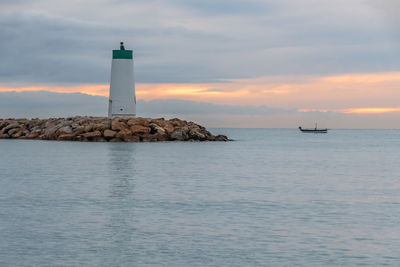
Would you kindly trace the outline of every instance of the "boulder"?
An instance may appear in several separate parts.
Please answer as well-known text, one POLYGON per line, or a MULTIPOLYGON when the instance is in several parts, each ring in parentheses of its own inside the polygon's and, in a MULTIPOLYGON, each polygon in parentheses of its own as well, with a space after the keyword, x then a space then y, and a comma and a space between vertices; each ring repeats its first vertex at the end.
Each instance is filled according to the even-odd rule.
POLYGON ((90 124, 91 121, 92 123, 92 119, 88 117, 77 117, 78 123, 81 125, 86 125, 90 124))
POLYGON ((145 142, 152 142, 157 141, 159 136, 156 134, 147 134, 140 136, 140 141, 145 142))
POLYGON ((45 128, 49 128, 53 126, 55 126, 55 120, 51 118, 52 119, 49 119, 45 122, 44 127, 45 128))
POLYGON ((140 136, 136 136, 126 135, 128 136, 124 136, 123 141, 128 142, 139 142, 140 140, 140 136))
POLYGON ((57 133, 60 134, 71 134, 73 132, 71 126, 67 125, 68 126, 64 126, 58 129, 57 133))
POLYGON ((117 132, 112 130, 106 129, 103 134, 104 137, 107 138, 111 138, 116 137, 114 136, 118 133, 117 132))
POLYGON ((170 135, 171 139, 174 140, 180 141, 184 141, 188 139, 188 128, 187 130, 184 126, 183 128, 175 128, 175 129, 170 135))
POLYGON ((138 125, 147 126, 149 125, 149 120, 145 118, 138 117, 136 118, 132 118, 127 121, 127 125, 130 126, 138 125))
POLYGON ((130 125, 130 130, 133 135, 140 134, 145 134, 149 133, 151 129, 148 127, 140 125, 132 125, 131 127, 130 125))
POLYGON ((218 135, 214 137, 214 141, 228 141, 230 140, 226 137, 228 136, 222 135, 218 135))
POLYGON ((28 139, 33 139, 37 138, 40 134, 40 131, 34 131, 30 133, 25 137, 28 139))
POLYGON ((127 125, 123 122, 119 120, 119 118, 115 119, 113 119, 111 123, 111 129, 115 131, 120 131, 126 129, 127 129, 127 125))
POLYGON ((175 128, 172 124, 166 123, 166 124, 162 126, 164 130, 168 133, 172 133, 173 132, 175 128))
POLYGON ((73 130, 76 135, 78 135, 86 132, 86 127, 84 126, 78 126, 77 128, 73 130))
POLYGON ((74 130, 75 129, 79 127, 80 126, 79 122, 76 121, 72 123, 71 126, 74 130))
POLYGON ((50 140, 55 139, 56 137, 56 133, 58 129, 58 126, 55 126, 53 125, 48 128, 45 128, 43 134, 44 138, 50 140))
POLYGON ((9 135, 12 137, 10 138, 18 138, 22 136, 23 134, 23 129, 21 128, 17 128, 19 129, 13 129, 9 131, 9 135), (14 131, 12 130, 17 130, 15 133, 11 134, 10 133, 10 131, 14 131))
POLYGON ((107 141, 104 137, 100 136, 101 137, 94 137, 92 140, 92 141, 97 142, 107 142, 107 141))
POLYGON ((9 138, 9 135, 6 133, 2 133, 4 134, 0 134, 0 139, 4 139, 9 138))
POLYGON ((17 127, 19 128, 13 128, 9 130, 8 131, 8 135, 11 136, 19 132, 20 130, 21 132, 22 134, 22 132, 21 128, 17 127))
POLYGON ((107 121, 103 121, 99 123, 94 124, 93 129, 94 130, 104 131, 108 129, 110 129, 111 125, 110 121, 108 119, 107 121))
POLYGON ((3 131, 3 133, 7 133, 10 130, 16 128, 20 128, 20 124, 17 122, 12 122, 2 129, 3 131))
POLYGON ((22 135, 22 136, 26 136, 31 132, 29 130, 25 129, 24 128, 22 135))
POLYGON ((75 136, 75 134, 71 133, 65 133, 67 134, 62 134, 58 136, 57 140, 69 141, 74 140, 75 136))
POLYGON ((206 139, 205 133, 204 135, 199 128, 193 128, 195 129, 190 129, 189 132, 189 137, 192 139, 197 140, 201 140, 201 141, 206 139))
POLYGON ((7 126, 8 125, 8 121, 6 120, 0 120, 0 130, 7 126))
POLYGON ((101 137, 102 135, 100 131, 95 131, 91 132, 88 132, 81 135, 82 136, 86 138, 101 137))
POLYGON ((89 132, 93 131, 94 124, 92 123, 88 123, 90 124, 84 125, 83 131, 85 132, 89 132))
POLYGON ((172 118, 174 119, 170 119, 169 122, 172 123, 173 126, 177 127, 181 127, 187 125, 187 122, 179 119, 177 118, 172 118))
POLYGON ((155 134, 155 133, 163 135, 164 133, 165 135, 165 130, 161 127, 158 125, 154 123, 150 123, 149 126, 151 130, 150 133, 155 134))
POLYGON ((127 139, 126 140, 130 138, 132 135, 130 130, 128 129, 124 129, 120 131, 115 135, 115 137, 123 140, 127 139))
POLYGON ((155 136, 158 142, 159 141, 169 141, 170 139, 170 137, 166 134, 156 134, 155 136))

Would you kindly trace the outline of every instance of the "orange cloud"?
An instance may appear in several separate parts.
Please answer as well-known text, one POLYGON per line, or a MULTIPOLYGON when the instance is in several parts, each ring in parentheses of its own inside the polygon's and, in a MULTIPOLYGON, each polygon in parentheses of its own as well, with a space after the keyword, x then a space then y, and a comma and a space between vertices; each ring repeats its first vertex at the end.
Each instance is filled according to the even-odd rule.
POLYGON ((239 88, 239 90, 219 90, 225 86, 220 87, 220 84, 137 84, 136 87, 137 98, 148 100, 164 98, 165 99, 172 98, 176 98, 189 100, 202 101, 216 102, 221 103, 224 99, 244 97, 248 94, 247 90, 243 88, 239 88))
POLYGON ((376 114, 391 113, 400 112, 400 108, 349 108, 351 109, 347 109, 340 111, 340 113, 351 114, 376 114))

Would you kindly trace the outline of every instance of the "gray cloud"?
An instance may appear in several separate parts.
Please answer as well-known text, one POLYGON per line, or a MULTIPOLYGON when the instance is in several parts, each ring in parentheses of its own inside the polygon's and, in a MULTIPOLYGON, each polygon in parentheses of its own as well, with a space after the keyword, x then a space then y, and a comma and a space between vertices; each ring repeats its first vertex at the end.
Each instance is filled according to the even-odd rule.
POLYGON ((220 105, 204 102, 198 102, 185 100, 171 99, 160 99, 146 102, 142 100, 138 102, 138 108, 142 113, 152 115, 156 114, 177 115, 191 115, 195 114, 200 115, 212 114, 229 115, 268 115, 280 113, 292 113, 296 112, 296 109, 289 110, 272 108, 265 106, 246 106, 224 105, 220 105))
MULTIPOLYGON (((108 101, 106 97, 98 96, 93 96, 80 93, 57 93, 45 91, 36 91, 14 92, 0 92, 0 117, 43 117, 84 115, 97 116, 106 116, 108 101)), ((248 106, 220 105, 204 102, 200 102, 172 99, 167 100, 157 100, 149 101, 139 100, 137 103, 138 116, 149 116, 151 117, 160 115, 167 116, 190 115, 211 115, 215 114, 226 115, 268 115, 280 113, 293 113, 297 110, 290 110, 271 108, 264 106, 248 106)))
POLYGON ((88 95, 79 93, 56 93, 44 91, 30 92, 0 92, 0 117, 3 118, 13 117, 24 118, 22 117, 33 118, 37 117, 41 118, 56 117, 63 117, 80 115, 101 116, 105 116, 108 102, 105 97, 88 95))
POLYGON ((201 1, 161 0, 137 1, 99 1, 83 0, 78 8, 73 3, 42 0, 38 1, 0 1, 0 58, 0 82, 5 83, 108 83, 112 49, 117 47, 120 40, 126 41, 128 47, 134 47, 136 60, 136 74, 137 82, 145 83, 214 82, 220 79, 245 78, 273 75, 329 74, 355 72, 397 71, 400 67, 400 57, 390 33, 388 24, 395 24, 394 20, 385 21, 379 12, 387 6, 367 5, 358 0, 318 1, 307 0, 299 1, 247 1, 235 0, 201 1))
POLYGON ((399 23, 400 25, 400 18, 399 14, 400 6, 400 2, 397 0, 383 0, 379 1, 369 0, 367 2, 375 9, 379 12, 381 18, 384 22, 389 32, 393 42, 397 45, 397 52, 400 53, 400 34, 398 28, 399 23))
POLYGON ((259 1, 253 1, 245 0, 247 1, 239 0, 232 0, 228 2, 224 0, 204 0, 200 1, 194 0, 171 0, 170 2, 175 5, 184 7, 192 11, 192 12, 207 16, 216 16, 234 14, 247 14, 251 15, 258 14, 265 14, 269 9, 269 5, 266 0, 263 3, 259 1))

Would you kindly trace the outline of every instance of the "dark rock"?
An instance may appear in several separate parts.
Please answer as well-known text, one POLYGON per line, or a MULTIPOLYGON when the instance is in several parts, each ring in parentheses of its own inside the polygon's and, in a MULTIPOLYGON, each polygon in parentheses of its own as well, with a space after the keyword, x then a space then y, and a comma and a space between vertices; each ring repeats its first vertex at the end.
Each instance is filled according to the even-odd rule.
POLYGON ((140 141, 145 142, 153 142, 157 141, 158 137, 158 135, 156 134, 148 134, 140 136, 140 141))
POLYGON ((174 140, 180 141, 184 141, 188 139, 188 132, 186 128, 176 128, 170 135, 171 139, 174 140))
POLYGON ((218 135, 214 137, 214 141, 229 141, 228 137, 223 135, 218 135))
POLYGON ((57 132, 59 133, 57 134, 71 134, 73 132, 71 126, 67 125, 68 126, 64 126, 60 128, 59 128, 57 132))
POLYGON ((155 123, 150 123, 149 125, 151 130, 150 133, 155 134, 155 133, 163 135, 164 133, 165 135, 165 130, 161 127, 155 123))
POLYGON ((66 133, 68 134, 62 134, 58 136, 57 140, 66 140, 70 141, 75 139, 75 134, 69 133, 70 134, 66 133))
POLYGON ((22 135, 22 131, 21 128, 17 127, 19 128, 13 128, 8 131, 8 135, 12 136, 13 135, 19 132, 20 130, 22 135))
POLYGON ((128 142, 140 142, 140 136, 136 136, 128 135, 126 136, 124 136, 123 141, 128 142))
POLYGON ((206 139, 205 133, 204 135, 198 127, 198 129, 194 128, 195 129, 190 129, 189 133, 189 137, 192 139, 197 140, 201 140, 201 141, 206 139))
POLYGON ((0 139, 4 139, 9 138, 9 135, 5 133, 4 134, 0 134, 0 139))
POLYGON ((45 139, 52 140, 56 138, 56 133, 59 127, 57 126, 51 125, 53 124, 48 124, 49 128, 45 127, 43 134, 45 139))
POLYGON ((40 131, 34 131, 30 133, 25 137, 28 139, 35 139, 40 135, 40 131))
POLYGON ((3 133, 6 133, 10 130, 15 128, 19 128, 20 126, 21 125, 17 122, 14 122, 9 124, 4 128, 2 129, 3 133))

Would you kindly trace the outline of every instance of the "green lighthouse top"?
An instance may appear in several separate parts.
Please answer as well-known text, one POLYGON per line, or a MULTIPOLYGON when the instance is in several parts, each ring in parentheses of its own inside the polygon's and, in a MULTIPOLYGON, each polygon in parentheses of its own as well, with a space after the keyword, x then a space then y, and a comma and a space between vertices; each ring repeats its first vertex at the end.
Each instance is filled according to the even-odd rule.
POLYGON ((125 50, 125 48, 123 42, 120 42, 120 50, 113 50, 113 59, 131 59, 133 58, 132 54, 132 50, 125 50))

